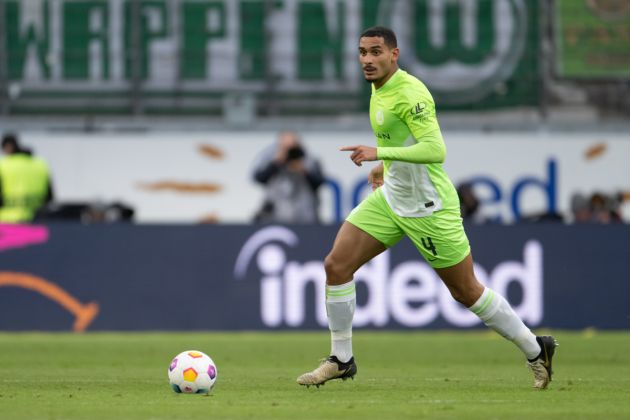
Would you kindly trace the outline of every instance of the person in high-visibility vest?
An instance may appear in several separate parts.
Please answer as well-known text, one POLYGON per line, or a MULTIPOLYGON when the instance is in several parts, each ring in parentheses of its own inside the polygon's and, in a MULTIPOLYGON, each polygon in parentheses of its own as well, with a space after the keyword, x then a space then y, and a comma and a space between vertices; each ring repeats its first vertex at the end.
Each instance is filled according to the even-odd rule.
POLYGON ((53 199, 53 195, 48 166, 44 160, 33 156, 30 150, 21 147, 15 134, 4 134, 2 141, 2 151, 6 156, 0 160, 0 223, 28 223, 34 220, 40 210, 53 199))

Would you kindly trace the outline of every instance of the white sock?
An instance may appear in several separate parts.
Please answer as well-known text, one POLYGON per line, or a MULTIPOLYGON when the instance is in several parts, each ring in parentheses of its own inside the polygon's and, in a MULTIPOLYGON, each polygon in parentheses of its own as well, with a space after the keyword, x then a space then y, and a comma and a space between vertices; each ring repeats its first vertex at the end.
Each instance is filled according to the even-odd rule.
POLYGON ((485 288, 481 296, 469 309, 479 317, 486 325, 494 330, 504 337, 513 342, 516 346, 520 348, 529 360, 536 358, 540 353, 541 349, 534 335, 513 310, 507 301, 501 296, 489 288, 485 288))
POLYGON ((329 324, 329 328, 331 332, 331 355, 335 356, 342 362, 346 362, 352 358, 352 322, 356 304, 356 299, 355 284, 352 279, 350 282, 334 286, 326 285, 326 306, 329 324))

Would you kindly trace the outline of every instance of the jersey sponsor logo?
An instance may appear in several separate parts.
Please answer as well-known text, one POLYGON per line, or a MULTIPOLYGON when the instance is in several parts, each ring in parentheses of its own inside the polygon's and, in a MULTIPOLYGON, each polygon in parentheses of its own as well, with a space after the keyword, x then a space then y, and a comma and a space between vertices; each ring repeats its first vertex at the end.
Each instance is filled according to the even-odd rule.
POLYGON ((377 138, 385 140, 385 139, 389 140, 390 139, 390 135, 389 133, 379 132, 375 132, 375 135, 377 138))
POLYGON ((524 52, 527 39, 527 9, 524 0, 451 0, 442 2, 426 0, 392 2, 391 7, 381 7, 381 21, 393 28, 397 28, 401 67, 405 68, 412 74, 420 75, 444 103, 460 104, 482 99, 491 94, 496 87, 512 76, 524 52))

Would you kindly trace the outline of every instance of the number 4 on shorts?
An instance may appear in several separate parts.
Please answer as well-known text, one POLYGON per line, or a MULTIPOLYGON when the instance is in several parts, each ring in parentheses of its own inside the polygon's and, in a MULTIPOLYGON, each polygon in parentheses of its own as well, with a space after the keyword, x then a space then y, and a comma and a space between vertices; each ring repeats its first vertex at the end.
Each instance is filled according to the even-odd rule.
POLYGON ((438 255, 436 248, 433 243, 431 237, 427 237, 425 243, 425 238, 421 238, 421 242, 424 248, 431 252, 434 256, 438 255))

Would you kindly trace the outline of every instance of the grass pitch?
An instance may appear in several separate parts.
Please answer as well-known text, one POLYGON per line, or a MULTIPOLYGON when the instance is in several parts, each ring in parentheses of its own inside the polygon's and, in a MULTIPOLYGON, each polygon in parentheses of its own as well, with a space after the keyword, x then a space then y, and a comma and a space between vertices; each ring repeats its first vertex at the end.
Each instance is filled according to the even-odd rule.
POLYGON ((532 378, 519 351, 492 332, 377 332, 355 331, 354 348, 359 370, 354 381, 333 381, 318 389, 299 387, 294 380, 300 374, 317 366, 319 358, 327 355, 329 348, 328 334, 323 332, 303 333, 90 333, 84 334, 0 333, 0 419, 228 419, 232 418, 273 419, 378 419, 427 418, 433 419, 544 418, 630 418, 630 332, 553 332, 560 343, 554 362, 555 377, 547 391, 536 391, 531 388, 532 378), (186 349, 197 349, 208 353, 218 365, 218 382, 210 396, 176 394, 169 388, 166 371, 172 357, 186 349))

